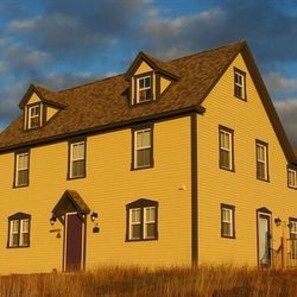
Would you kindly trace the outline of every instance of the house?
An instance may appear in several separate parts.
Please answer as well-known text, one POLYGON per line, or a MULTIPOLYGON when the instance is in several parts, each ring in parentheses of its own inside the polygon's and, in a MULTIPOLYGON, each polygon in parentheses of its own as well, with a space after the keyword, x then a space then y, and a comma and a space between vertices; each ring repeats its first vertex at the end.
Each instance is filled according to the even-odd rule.
POLYGON ((293 263, 297 256, 297 247, 294 240, 297 236, 297 158, 289 143, 259 72, 246 42, 239 42, 169 61, 163 61, 141 51, 125 73, 65 90, 55 91, 32 84, 20 102, 21 114, 0 134, 0 160, 3 170, 0 180, 1 201, 0 224, 0 274, 81 270, 108 264, 159 266, 233 263, 237 265, 270 266, 279 263, 293 263))

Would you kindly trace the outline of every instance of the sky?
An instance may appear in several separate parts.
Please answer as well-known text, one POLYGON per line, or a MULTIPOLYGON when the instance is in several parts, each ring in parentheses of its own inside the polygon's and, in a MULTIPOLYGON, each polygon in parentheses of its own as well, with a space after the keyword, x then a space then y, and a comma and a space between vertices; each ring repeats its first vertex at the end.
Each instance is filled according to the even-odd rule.
POLYGON ((18 105, 30 84, 35 83, 43 85, 54 90, 58 90, 120 73, 125 72, 139 51, 143 50, 166 60, 204 50, 240 40, 247 40, 289 139, 293 146, 297 148, 297 0, 291 0, 169 0, 0 0, 0 130, 4 128, 10 121, 20 113, 18 105))

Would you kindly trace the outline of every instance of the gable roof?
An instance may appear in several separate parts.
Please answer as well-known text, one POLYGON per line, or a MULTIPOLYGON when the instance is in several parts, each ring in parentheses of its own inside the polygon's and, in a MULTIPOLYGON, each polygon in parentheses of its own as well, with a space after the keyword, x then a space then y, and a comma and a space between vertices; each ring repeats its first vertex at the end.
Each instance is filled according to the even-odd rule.
MULTIPOLYGON (((156 118, 193 111, 203 113, 203 101, 238 54, 241 53, 246 62, 262 100, 267 113, 270 119, 289 162, 295 162, 296 158, 286 136, 263 81, 254 61, 246 42, 242 41, 165 62, 141 51, 126 73, 96 81, 79 86, 55 92, 40 86, 30 86, 44 101, 59 104, 64 107, 58 114, 41 129, 35 129, 29 132, 23 130, 23 113, 0 134, 0 152, 24 146, 34 145, 48 141, 58 140, 86 133, 93 133, 104 130, 140 122, 147 119, 156 118), (149 63, 153 68, 175 79, 158 100, 147 104, 142 104, 131 107, 128 100, 129 75, 131 75, 137 65, 142 59, 149 63)), ((21 102, 21 107, 26 99, 26 94, 21 102)))

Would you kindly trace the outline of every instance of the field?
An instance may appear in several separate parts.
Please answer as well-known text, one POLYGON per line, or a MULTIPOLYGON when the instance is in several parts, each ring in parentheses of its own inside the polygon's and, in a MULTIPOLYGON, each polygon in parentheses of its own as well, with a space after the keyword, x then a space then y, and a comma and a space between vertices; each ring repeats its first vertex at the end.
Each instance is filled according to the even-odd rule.
POLYGON ((184 297, 205 296, 221 297, 244 296, 259 296, 263 297, 286 296, 297 296, 297 270, 284 271, 278 270, 258 270, 245 267, 237 268, 230 266, 213 267, 207 266, 203 266, 196 269, 182 268, 176 268, 151 270, 137 267, 103 267, 96 270, 83 273, 61 273, 20 275, 0 276, 0 297, 93 297, 97 296, 104 297, 127 296, 147 297, 186 296, 184 297))

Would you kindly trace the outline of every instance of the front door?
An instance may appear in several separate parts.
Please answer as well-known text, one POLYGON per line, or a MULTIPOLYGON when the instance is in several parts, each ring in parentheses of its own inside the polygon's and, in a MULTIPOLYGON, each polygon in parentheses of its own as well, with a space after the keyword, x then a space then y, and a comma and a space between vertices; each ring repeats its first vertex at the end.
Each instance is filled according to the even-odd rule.
POLYGON ((84 225, 82 219, 75 212, 70 214, 66 214, 66 227, 65 250, 64 248, 65 258, 64 269, 67 271, 79 271, 82 267, 83 243, 83 233, 84 225))
POLYGON ((270 216, 265 214, 259 214, 258 217, 258 257, 259 265, 262 267, 266 267, 270 266, 271 262, 271 242, 270 221, 270 216))

